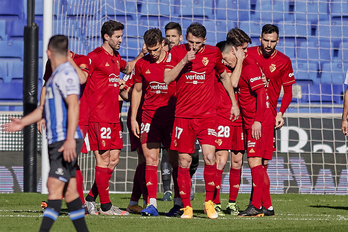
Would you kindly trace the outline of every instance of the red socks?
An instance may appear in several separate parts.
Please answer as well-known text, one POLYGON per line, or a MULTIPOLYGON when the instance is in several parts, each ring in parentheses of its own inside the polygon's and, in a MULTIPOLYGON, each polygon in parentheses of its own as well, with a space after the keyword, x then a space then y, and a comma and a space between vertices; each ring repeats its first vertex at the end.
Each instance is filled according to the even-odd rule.
POLYGON ((83 178, 82 173, 78 165, 76 163, 76 174, 77 190, 78 192, 81 200, 83 205, 84 203, 85 205, 85 202, 83 190, 83 178))
POLYGON ((209 200, 213 201, 215 188, 216 173, 217 175, 216 168, 216 164, 212 165, 209 165, 205 164, 204 171, 204 177, 206 193, 206 197, 205 202, 209 201, 209 200))
POLYGON ((96 170, 95 175, 95 182, 97 186, 100 199, 100 203, 103 204, 110 203, 109 192, 109 181, 111 177, 113 170, 112 170, 108 168, 104 168, 96 166, 95 169, 96 170))
POLYGON ((241 177, 241 169, 235 169, 231 167, 230 172, 229 179, 230 187, 229 196, 229 200, 234 201, 236 201, 236 199, 238 195, 240 185, 241 177))
POLYGON ((178 169, 177 182, 180 195, 184 208, 188 206, 192 207, 190 200, 191 185, 190 168, 184 168, 178 167, 178 169))
POLYGON ((262 205, 267 209, 271 206, 272 206, 271 198, 270 193, 270 180, 267 171, 267 165, 265 165, 264 168, 264 183, 262 197, 262 205))
POLYGON ((215 186, 214 203, 217 204, 221 203, 220 200, 220 194, 222 178, 223 170, 221 170, 217 169, 216 172, 215 186))
POLYGON ((158 178, 157 167, 158 166, 150 166, 146 165, 145 173, 146 185, 148 193, 148 199, 153 198, 157 199, 158 178))
POLYGON ((262 165, 259 165, 252 168, 251 169, 252 179, 253 183, 252 202, 251 204, 257 208, 260 209, 261 207, 261 197, 263 193, 264 179, 264 170, 262 165))

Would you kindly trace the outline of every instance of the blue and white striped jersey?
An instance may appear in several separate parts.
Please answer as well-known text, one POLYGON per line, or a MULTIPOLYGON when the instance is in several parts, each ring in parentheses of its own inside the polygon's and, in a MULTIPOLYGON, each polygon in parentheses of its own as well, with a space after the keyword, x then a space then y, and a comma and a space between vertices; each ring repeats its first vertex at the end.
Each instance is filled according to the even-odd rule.
MULTIPOLYGON (((76 71, 72 65, 68 61, 58 66, 52 74, 47 82, 46 87, 46 93, 44 115, 46 122, 46 128, 48 144, 51 144, 55 142, 62 141, 66 139, 67 132, 68 112, 67 104, 64 100, 70 95, 75 94, 79 96, 80 92, 80 87, 78 75, 76 71)), ((83 138, 82 134, 78 125, 75 134, 75 139, 83 138)))

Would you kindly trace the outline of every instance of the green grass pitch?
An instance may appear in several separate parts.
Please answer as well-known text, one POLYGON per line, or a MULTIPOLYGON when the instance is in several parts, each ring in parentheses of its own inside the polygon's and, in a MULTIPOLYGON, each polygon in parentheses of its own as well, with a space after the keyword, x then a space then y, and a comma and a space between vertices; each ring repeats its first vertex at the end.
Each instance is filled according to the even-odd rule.
MULTIPOLYGON (((187 220, 176 218, 168 218, 162 215, 172 207, 172 202, 166 202, 158 201, 160 217, 143 217, 139 215, 119 216, 87 216, 86 221, 90 231, 99 231, 103 232, 112 231, 141 232, 139 231, 158 231, 199 232, 206 231, 210 232, 221 231, 320 231, 348 231, 348 196, 320 195, 306 195, 294 194, 272 195, 273 204, 275 209, 276 217, 250 218, 239 218, 235 216, 227 215, 214 220, 207 218, 203 211, 203 204, 205 195, 202 193, 196 193, 195 198, 192 204, 194 211, 194 218, 187 220)), ((36 193, 18 193, 14 194, 0 194, 0 231, 38 231, 42 218, 42 211, 40 206, 40 202, 47 199, 47 195, 43 195, 36 193)), ((61 214, 53 226, 51 231, 64 232, 75 231, 74 227, 67 214, 67 209, 65 204, 63 204, 61 214)), ((111 194, 111 201, 121 208, 125 209, 129 202, 130 194, 111 194)), ((247 207, 249 195, 245 194, 239 194, 237 201, 238 205, 242 210, 247 207)), ((228 196, 227 194, 221 194, 222 208, 226 207, 228 196)), ((158 197, 162 197, 161 192, 158 197)))

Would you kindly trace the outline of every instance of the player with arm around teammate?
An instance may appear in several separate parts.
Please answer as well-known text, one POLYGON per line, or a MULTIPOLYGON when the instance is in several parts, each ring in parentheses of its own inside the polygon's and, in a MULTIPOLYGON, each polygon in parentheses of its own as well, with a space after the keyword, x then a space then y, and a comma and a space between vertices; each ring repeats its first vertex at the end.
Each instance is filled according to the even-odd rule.
POLYGON ((76 171, 75 164, 77 160, 77 155, 80 151, 82 144, 82 134, 78 126, 79 106, 78 100, 80 88, 79 79, 75 69, 68 61, 68 38, 62 35, 51 36, 48 46, 47 55, 51 62, 53 72, 46 85, 46 94, 44 107, 41 106, 28 115, 20 119, 16 119, 12 118, 10 123, 2 126, 4 130, 12 132, 21 130, 26 126, 41 120, 43 113, 45 118, 47 127, 47 135, 50 164, 50 171, 47 185, 49 193, 47 207, 44 211, 40 231, 49 231, 53 224, 59 215, 63 194, 67 204, 69 215, 77 231, 88 231, 84 218, 85 214, 79 195, 76 188, 76 171))

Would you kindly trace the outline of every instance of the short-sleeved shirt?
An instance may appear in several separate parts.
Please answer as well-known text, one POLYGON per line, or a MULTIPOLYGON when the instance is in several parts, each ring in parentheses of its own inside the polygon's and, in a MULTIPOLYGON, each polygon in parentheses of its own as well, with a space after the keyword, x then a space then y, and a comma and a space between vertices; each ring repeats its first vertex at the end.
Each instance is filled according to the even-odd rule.
POLYGON ((90 113, 89 122, 94 122, 119 123, 119 101, 118 99, 119 93, 120 71, 126 68, 127 62, 121 58, 120 54, 116 50, 113 55, 109 54, 103 47, 98 47, 87 55, 90 61, 90 67, 89 71, 90 75, 87 88, 88 94, 88 100, 90 107, 90 113))
MULTIPOLYGON (((44 116, 46 121, 47 135, 48 144, 50 144, 61 141, 65 140, 67 135, 68 121, 68 107, 65 100, 69 95, 80 95, 80 88, 79 79, 75 69, 69 62, 65 62, 67 63, 60 64, 54 71, 51 76, 48 80, 46 86, 46 93, 44 109, 44 116)), ((78 126, 74 136, 75 139, 79 139, 84 138, 78 126)))
MULTIPOLYGON (((245 129, 250 129, 254 121, 257 110, 257 96, 255 93, 255 91, 261 88, 265 88, 262 79, 262 75, 260 69, 254 60, 246 57, 243 62, 243 67, 240 79, 238 85, 239 90, 238 92, 238 96, 240 107, 242 114, 245 129)), ((261 123, 268 123, 265 125, 274 125, 274 118, 271 114, 268 101, 265 99, 266 108, 267 108, 266 112, 265 112, 261 123)))
MULTIPOLYGON (((176 79, 176 91, 177 99, 175 117, 188 118, 207 118, 216 116, 216 104, 214 84, 215 74, 216 70, 220 74, 226 69, 222 61, 222 56, 220 51, 216 46, 204 45, 197 53, 194 60, 186 64, 176 79)), ((182 44, 184 45, 179 45, 172 48, 167 60, 166 69, 173 69, 186 55, 189 50, 190 50, 188 44, 182 44)))
MULTIPOLYGON (((80 86, 80 102, 79 121, 79 125, 86 124, 88 123, 89 109, 87 98, 87 91, 84 91, 86 87, 86 83, 85 83, 80 86)), ((87 57, 87 56, 76 54, 71 51, 70 52, 73 60, 76 64, 77 66, 81 68, 81 70, 89 74, 89 61, 87 57)), ((50 61, 48 60, 46 63, 45 72, 43 78, 45 82, 44 85, 45 87, 48 80, 52 74, 52 70, 50 61)))
POLYGON ((295 81, 294 73, 292 67, 290 58, 284 54, 275 49, 274 53, 270 57, 266 59, 262 54, 261 50, 259 46, 249 48, 247 53, 251 58, 255 59, 261 68, 266 77, 269 81, 269 85, 267 88, 267 92, 269 97, 269 101, 271 106, 272 112, 275 116, 277 112, 277 105, 279 97, 281 90, 281 86, 288 86, 293 84, 297 81, 295 81))
POLYGON ((147 117, 153 119, 156 113, 156 119, 162 121, 173 121, 174 119, 175 105, 176 99, 174 96, 176 89, 176 84, 177 83, 173 82, 168 85, 164 82, 164 71, 168 54, 169 53, 165 52, 165 56, 163 60, 157 63, 150 55, 147 55, 141 59, 137 61, 135 68, 135 74, 134 79, 135 83, 145 83, 145 89, 144 102, 142 107, 143 111, 143 115, 147 117))

